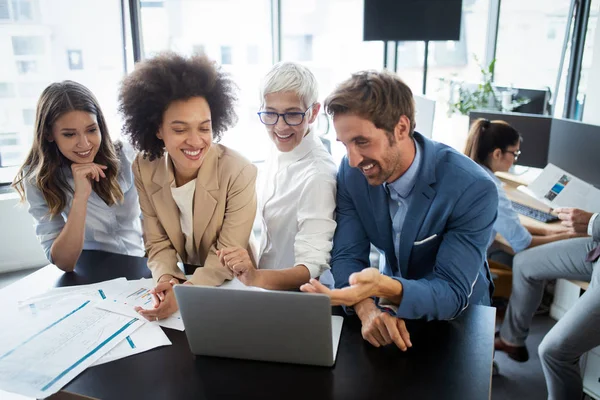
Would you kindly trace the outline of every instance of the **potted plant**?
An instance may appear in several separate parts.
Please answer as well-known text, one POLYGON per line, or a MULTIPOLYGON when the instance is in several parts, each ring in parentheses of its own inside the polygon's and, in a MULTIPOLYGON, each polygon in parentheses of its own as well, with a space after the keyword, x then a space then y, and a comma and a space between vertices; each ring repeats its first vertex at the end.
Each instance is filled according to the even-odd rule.
POLYGON ((467 83, 453 79, 447 79, 441 78, 442 83, 448 84, 450 89, 450 94, 448 100, 448 117, 453 114, 468 115, 470 111, 479 110, 504 111, 511 111, 520 106, 529 102, 530 100, 524 97, 513 99, 517 91, 510 89, 500 92, 493 84, 493 78, 496 59, 492 60, 488 66, 482 66, 475 55, 474 58, 480 68, 482 79, 480 83, 476 85, 467 83))

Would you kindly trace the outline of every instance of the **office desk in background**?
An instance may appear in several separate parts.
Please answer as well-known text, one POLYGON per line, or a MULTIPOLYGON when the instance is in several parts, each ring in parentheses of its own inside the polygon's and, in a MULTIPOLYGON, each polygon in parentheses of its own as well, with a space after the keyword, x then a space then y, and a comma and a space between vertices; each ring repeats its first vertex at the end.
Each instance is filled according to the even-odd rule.
MULTIPOLYGON (((404 354, 394 347, 374 348, 362 339, 358 317, 346 317, 339 347, 336 365, 332 368, 261 362, 211 357, 194 357, 190 352, 184 332, 163 329, 174 345, 164 347, 88 369, 64 388, 63 393, 102 399, 219 399, 223 398, 290 399, 366 399, 381 398, 481 400, 490 398, 495 309, 481 306, 472 306, 455 320, 419 324, 412 333, 413 348, 404 354)), ((0 291, 0 302, 13 302, 18 299, 40 293, 52 287, 94 283, 122 276, 132 280, 151 276, 144 258, 119 255, 96 251, 83 251, 74 273, 64 273, 50 265, 0 291)), ((340 313, 342 309, 334 308, 334 313, 340 313)))

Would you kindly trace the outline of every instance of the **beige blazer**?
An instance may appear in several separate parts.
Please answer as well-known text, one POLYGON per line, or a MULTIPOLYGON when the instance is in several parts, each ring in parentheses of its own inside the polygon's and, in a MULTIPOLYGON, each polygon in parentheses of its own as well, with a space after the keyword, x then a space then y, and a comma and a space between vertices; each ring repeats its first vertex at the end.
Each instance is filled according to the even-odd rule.
MULTIPOLYGON (((255 183, 257 171, 256 167, 238 153, 222 145, 213 144, 206 155, 196 179, 193 216, 195 246, 199 259, 203 261, 204 268, 197 268, 190 280, 193 284, 216 286, 233 277, 230 271, 220 265, 216 251, 226 247, 236 246, 247 248, 256 212, 256 200, 255 183)), ((170 186, 174 179, 173 165, 168 154, 151 162, 139 154, 132 167, 143 217, 142 222, 145 246, 148 256, 148 266, 155 280, 166 274, 185 279, 184 275, 176 265, 178 254, 184 263, 187 262, 184 234, 181 229, 179 210, 172 196, 170 186)))

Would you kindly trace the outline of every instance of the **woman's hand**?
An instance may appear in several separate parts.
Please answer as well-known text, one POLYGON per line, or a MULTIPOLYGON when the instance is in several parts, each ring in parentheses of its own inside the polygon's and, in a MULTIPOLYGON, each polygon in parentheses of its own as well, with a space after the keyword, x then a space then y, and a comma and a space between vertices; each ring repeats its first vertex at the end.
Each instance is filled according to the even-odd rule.
POLYGON ((222 266, 231 270, 234 276, 247 286, 260 286, 259 278, 260 274, 253 264, 247 250, 239 247, 231 247, 216 251, 222 266))
POLYGON ((177 311, 178 307, 174 293, 173 285, 180 283, 176 279, 172 278, 169 280, 160 281, 157 286, 150 291, 153 297, 154 303, 154 307, 150 309, 144 309, 138 306, 134 309, 145 318, 150 321, 156 321, 167 318, 177 311))
POLYGON ((98 183, 101 178, 106 178, 104 171, 107 167, 103 165, 94 163, 86 163, 84 164, 72 163, 71 168, 74 180, 74 191, 76 196, 82 196, 87 199, 91 193, 92 189, 91 181, 94 180, 98 183))

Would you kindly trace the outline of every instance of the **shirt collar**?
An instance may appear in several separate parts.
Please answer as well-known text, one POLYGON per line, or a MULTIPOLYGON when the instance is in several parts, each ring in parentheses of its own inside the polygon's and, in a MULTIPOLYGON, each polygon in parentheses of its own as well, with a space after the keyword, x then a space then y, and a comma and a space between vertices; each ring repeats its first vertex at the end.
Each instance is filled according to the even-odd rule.
POLYGON ((415 146, 415 156, 413 161, 411 165, 405 173, 396 180, 389 184, 384 182, 384 186, 387 190, 389 194, 391 189, 392 190, 397 193, 400 197, 405 198, 410 194, 416 183, 416 179, 418 175, 420 168, 421 156, 422 150, 420 144, 416 140, 412 142, 414 142, 415 146))
POLYGON ((276 155, 277 163, 277 170, 280 170, 299 160, 303 158, 313 150, 318 147, 323 145, 320 140, 310 129, 307 134, 302 140, 298 146, 288 152, 281 152, 274 148, 274 151, 276 155))

